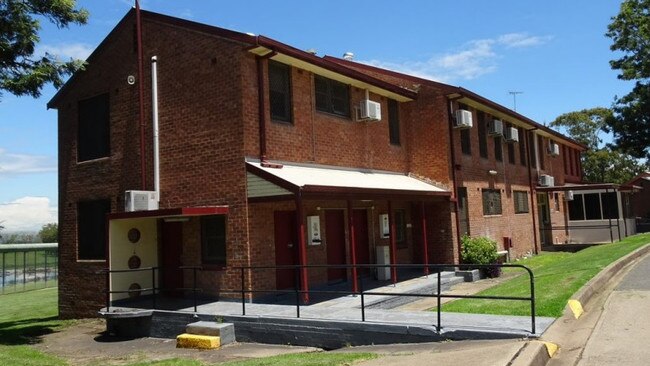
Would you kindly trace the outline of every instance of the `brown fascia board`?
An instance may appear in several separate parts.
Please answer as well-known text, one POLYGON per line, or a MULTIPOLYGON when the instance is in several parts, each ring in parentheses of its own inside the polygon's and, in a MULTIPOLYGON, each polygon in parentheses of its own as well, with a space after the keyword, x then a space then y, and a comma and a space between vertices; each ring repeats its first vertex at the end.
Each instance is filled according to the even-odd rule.
POLYGON ((586 146, 556 131, 534 121, 510 109, 466 89, 459 86, 454 86, 398 72, 364 64, 327 55, 324 59, 341 65, 384 74, 390 76, 403 79, 415 83, 427 85, 437 88, 446 93, 448 97, 455 97, 462 96, 476 101, 492 108, 530 125, 535 129, 539 129, 579 147, 582 151, 587 150, 586 146))
MULTIPOLYGON (((251 46, 262 46, 276 52, 285 54, 326 69, 392 92, 410 99, 417 99, 417 92, 384 81, 324 59, 272 39, 261 35, 257 36, 183 19, 149 11, 141 10, 142 19, 154 21, 228 39, 251 46)), ((90 63, 101 51, 103 47, 112 37, 115 32, 136 13, 132 7, 111 31, 107 37, 99 44, 86 61, 90 63)), ((47 104, 48 109, 57 107, 57 102, 75 82, 77 74, 76 72, 51 99, 47 104)))

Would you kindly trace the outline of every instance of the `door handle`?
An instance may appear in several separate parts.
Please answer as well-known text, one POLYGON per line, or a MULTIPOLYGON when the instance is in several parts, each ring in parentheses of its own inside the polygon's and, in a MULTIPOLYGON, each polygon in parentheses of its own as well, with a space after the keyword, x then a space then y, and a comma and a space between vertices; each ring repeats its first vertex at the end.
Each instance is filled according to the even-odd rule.
POLYGON ((293 248, 293 243, 289 242, 287 245, 288 248, 293 248))

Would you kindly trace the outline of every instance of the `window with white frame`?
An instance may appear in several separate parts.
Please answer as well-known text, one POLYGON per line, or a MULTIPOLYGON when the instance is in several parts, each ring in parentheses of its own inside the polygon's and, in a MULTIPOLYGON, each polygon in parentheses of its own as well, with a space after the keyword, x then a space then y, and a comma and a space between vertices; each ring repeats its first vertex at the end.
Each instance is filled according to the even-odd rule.
POLYGON ((575 193, 573 200, 568 202, 569 216, 569 221, 580 221, 617 219, 619 216, 617 193, 613 192, 601 193, 598 192, 594 193, 575 193))

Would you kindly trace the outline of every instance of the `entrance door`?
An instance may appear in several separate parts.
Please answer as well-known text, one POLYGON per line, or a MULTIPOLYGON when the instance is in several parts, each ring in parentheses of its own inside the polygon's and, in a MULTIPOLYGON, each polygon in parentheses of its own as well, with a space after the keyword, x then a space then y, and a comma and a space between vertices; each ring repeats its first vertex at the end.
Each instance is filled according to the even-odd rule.
MULTIPOLYGON (((181 261, 183 238, 183 222, 168 222, 162 221, 161 237, 161 255, 160 260, 162 269, 160 275, 160 287, 170 290, 184 287, 183 284, 183 272, 178 268, 182 265, 181 261)), ((181 296, 181 292, 177 291, 170 291, 165 293, 174 296, 181 296)))
MULTIPOLYGON (((275 262, 277 266, 293 265, 297 264, 297 249, 298 242, 296 239, 296 228, 295 211, 274 211, 274 229, 275 251, 275 262)), ((294 270, 284 269, 278 269, 276 272, 276 288, 281 289, 294 288, 296 275, 294 270)))
POLYGON ((469 226, 468 203, 467 191, 467 187, 457 187, 458 199, 458 204, 459 210, 458 214, 459 220, 459 227, 461 235, 470 235, 469 226))
MULTIPOLYGON (((326 231, 327 263, 329 265, 339 265, 346 264, 345 245, 345 234, 344 227, 345 223, 343 210, 326 210, 325 213, 326 231)), ((328 282, 345 280, 347 272, 345 268, 328 268, 328 282)))
POLYGON ((553 244, 552 239, 551 224, 550 215, 550 211, 547 193, 538 193, 537 196, 538 213, 539 219, 540 241, 542 246, 551 245, 553 244))
MULTIPOLYGON (((354 227, 355 252, 356 262, 358 264, 370 264, 370 254, 368 230, 368 218, 366 209, 355 209, 352 213, 352 219, 354 227)), ((359 269, 360 274, 369 272, 369 269, 359 269)))

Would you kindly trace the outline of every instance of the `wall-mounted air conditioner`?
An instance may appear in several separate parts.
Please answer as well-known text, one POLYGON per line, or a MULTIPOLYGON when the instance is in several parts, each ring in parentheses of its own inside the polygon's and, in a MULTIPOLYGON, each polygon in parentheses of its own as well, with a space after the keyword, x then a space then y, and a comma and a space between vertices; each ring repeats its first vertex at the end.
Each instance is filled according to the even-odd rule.
POLYGON ((457 109, 456 112, 455 117, 454 128, 471 128, 473 125, 472 114, 469 110, 457 109))
POLYGON ((381 104, 368 99, 360 101, 359 112, 359 121, 377 121, 381 120, 381 104))
POLYGON ((505 129, 505 138, 506 142, 519 142, 519 139, 518 132, 517 128, 511 127, 509 127, 505 129))
POLYGON ((128 212, 141 211, 154 210, 158 210, 158 203, 157 196, 155 191, 142 191, 133 190, 125 192, 125 211, 128 212))
POLYGON ((554 177, 549 175, 542 174, 539 178, 539 185, 545 187, 554 186, 554 177))
POLYGON ((495 119, 488 123, 488 134, 491 136, 499 136, 503 135, 503 123, 501 120, 497 120, 495 119))
POLYGON ((574 199, 574 192, 570 190, 568 191, 566 191, 564 197, 565 201, 573 201, 574 199))
POLYGON ((552 141, 550 141, 549 144, 549 154, 552 156, 558 156, 560 151, 559 146, 558 144, 552 141))

